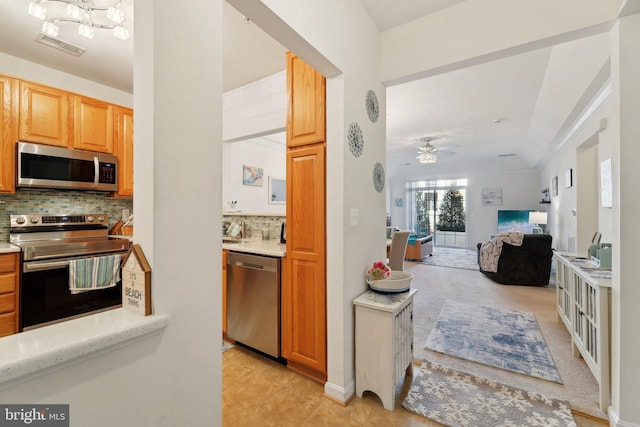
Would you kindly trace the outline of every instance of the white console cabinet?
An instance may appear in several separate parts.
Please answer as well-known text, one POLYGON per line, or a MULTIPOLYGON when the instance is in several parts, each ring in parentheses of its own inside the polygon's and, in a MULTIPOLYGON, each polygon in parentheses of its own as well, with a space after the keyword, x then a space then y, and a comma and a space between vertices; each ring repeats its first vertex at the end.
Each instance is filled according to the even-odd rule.
POLYGON ((381 294, 370 291, 364 293, 354 300, 355 309, 356 365, 356 395, 362 397, 364 390, 373 392, 381 399, 385 409, 393 411, 395 407, 395 389, 398 382, 403 379, 408 368, 412 367, 413 353, 413 297, 417 290, 411 289, 405 292, 394 294, 381 294))
POLYGON ((594 264, 590 260, 580 259, 577 254, 555 253, 557 282, 556 298, 558 315, 559 319, 565 324, 571 335, 574 356, 583 358, 593 374, 599 385, 599 400, 600 408, 606 412, 610 402, 610 304, 611 282, 610 278, 598 277, 608 273, 596 269, 594 264))

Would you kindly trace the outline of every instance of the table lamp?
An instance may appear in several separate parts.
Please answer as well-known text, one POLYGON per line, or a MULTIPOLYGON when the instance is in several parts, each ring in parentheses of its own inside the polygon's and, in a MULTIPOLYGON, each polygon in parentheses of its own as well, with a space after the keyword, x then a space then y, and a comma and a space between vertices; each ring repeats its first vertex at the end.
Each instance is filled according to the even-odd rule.
POLYGON ((533 234, 543 234, 543 231, 540 225, 547 225, 547 212, 539 212, 537 211, 529 213, 529 223, 534 224, 532 231, 533 234))

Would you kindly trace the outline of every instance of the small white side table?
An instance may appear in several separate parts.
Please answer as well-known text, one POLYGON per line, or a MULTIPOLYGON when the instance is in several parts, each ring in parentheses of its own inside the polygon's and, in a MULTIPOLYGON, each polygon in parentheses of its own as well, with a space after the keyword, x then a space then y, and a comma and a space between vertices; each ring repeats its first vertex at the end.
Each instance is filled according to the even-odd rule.
POLYGON ((399 381, 403 380, 407 371, 412 375, 412 368, 413 352, 413 297, 417 290, 411 289, 405 292, 394 294, 380 294, 369 290, 354 300, 355 309, 356 365, 356 393, 358 397, 362 397, 364 391, 368 390, 376 394, 382 401, 384 408, 391 411, 395 410, 395 388, 399 381))

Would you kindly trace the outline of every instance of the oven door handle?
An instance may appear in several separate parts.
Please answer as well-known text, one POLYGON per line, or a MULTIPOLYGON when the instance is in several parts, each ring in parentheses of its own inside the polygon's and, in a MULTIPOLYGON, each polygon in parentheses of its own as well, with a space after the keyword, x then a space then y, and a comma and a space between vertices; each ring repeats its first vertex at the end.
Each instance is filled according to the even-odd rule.
POLYGON ((23 263, 23 273, 27 273, 32 272, 48 270, 67 267, 69 266, 69 260, 63 261, 44 262, 32 263, 23 263))

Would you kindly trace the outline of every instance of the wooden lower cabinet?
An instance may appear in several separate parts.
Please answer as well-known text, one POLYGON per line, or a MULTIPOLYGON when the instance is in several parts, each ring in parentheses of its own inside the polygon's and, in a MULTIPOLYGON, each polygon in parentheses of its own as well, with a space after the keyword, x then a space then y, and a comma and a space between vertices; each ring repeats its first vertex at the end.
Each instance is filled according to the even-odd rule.
POLYGON ((223 339, 227 339, 227 328, 226 307, 227 285, 227 256, 228 250, 222 250, 222 325, 223 339))
POLYGON ((325 153, 325 143, 319 143, 287 150, 287 253, 283 270, 282 299, 282 336, 283 356, 288 360, 288 367, 320 381, 326 381, 327 375, 326 324, 326 270, 325 153))
POLYGON ((10 253, 6 254, 0 254, 0 337, 18 333, 19 327, 19 253, 10 253))

